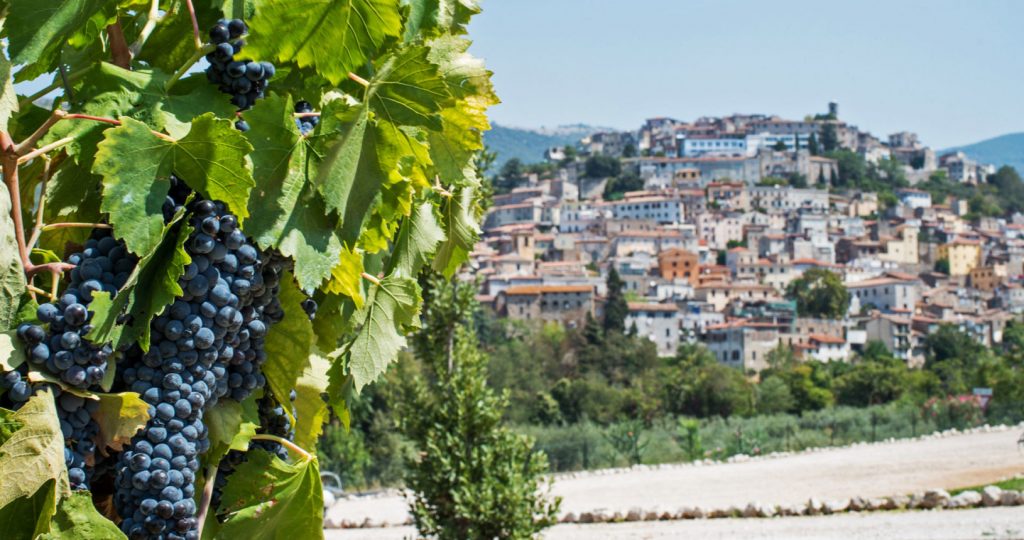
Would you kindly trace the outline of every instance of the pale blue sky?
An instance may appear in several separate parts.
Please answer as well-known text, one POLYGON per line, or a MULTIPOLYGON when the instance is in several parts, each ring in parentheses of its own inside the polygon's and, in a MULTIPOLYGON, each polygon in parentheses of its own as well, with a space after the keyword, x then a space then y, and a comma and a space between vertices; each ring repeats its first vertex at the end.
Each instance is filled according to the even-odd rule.
POLYGON ((471 23, 472 52, 486 60, 503 103, 491 110, 494 121, 511 126, 536 127, 580 122, 633 129, 649 116, 670 116, 688 121, 702 115, 762 112, 797 118, 825 109, 829 100, 839 101, 841 118, 881 136, 904 129, 918 132, 925 143, 940 149, 1024 129, 1024 1, 970 0, 920 1, 898 0, 816 1, 786 0, 483 0, 484 11, 471 23))

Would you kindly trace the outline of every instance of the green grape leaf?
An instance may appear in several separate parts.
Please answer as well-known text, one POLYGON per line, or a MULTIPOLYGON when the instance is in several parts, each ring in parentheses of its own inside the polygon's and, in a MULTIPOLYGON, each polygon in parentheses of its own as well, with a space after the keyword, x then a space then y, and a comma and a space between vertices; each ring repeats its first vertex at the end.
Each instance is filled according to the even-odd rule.
MULTIPOLYGON (((10 1, 5 28, 9 41, 9 47, 12 61, 16 64, 44 64, 43 69, 47 69, 58 57, 63 46, 70 39, 96 15, 109 12, 117 4, 112 0, 81 0, 70 2, 63 0, 10 1)), ((105 13, 101 18, 107 18, 105 13)))
POLYGON ((473 56, 467 52, 471 42, 467 39, 451 35, 442 35, 426 43, 429 48, 428 60, 438 66, 438 70, 447 83, 447 87, 453 96, 459 99, 474 97, 483 98, 490 106, 501 102, 495 94, 491 80, 492 72, 486 68, 482 59, 473 56))
POLYGON ((173 161, 173 170, 192 188, 211 199, 224 202, 240 222, 249 215, 247 208, 249 193, 255 183, 246 162, 246 157, 253 149, 241 132, 235 129, 232 120, 217 119, 213 114, 205 114, 193 119, 189 134, 174 144, 173 161))
POLYGON ((119 347, 137 343, 146 351, 150 347, 150 320, 184 293, 177 280, 184 274, 184 267, 192 261, 183 247, 193 229, 186 225, 175 228, 182 215, 180 211, 176 219, 166 226, 163 241, 153 250, 141 258, 125 284, 115 298, 111 299, 109 293, 103 292, 94 293, 94 298, 89 307, 93 314, 90 322, 94 328, 87 336, 95 342, 102 343, 112 342, 119 347), (127 322, 123 325, 116 323, 120 314, 127 314, 127 322))
MULTIPOLYGON (((361 238, 375 209, 390 210, 390 217, 407 214, 396 201, 396 197, 381 197, 387 193, 384 188, 391 190, 397 185, 405 181, 404 173, 425 183, 425 177, 422 173, 417 176, 410 163, 417 158, 427 157, 425 143, 416 139, 414 133, 408 133, 383 120, 375 122, 365 107, 349 107, 339 99, 328 104, 322 114, 320 133, 330 133, 338 136, 319 139, 314 149, 321 158, 318 165, 316 182, 324 196, 328 209, 336 212, 342 219, 340 237, 348 245, 355 245, 361 238)), ((362 247, 368 248, 364 241, 362 247)))
POLYGON ((386 272, 415 278, 423 266, 435 252, 440 242, 444 241, 446 237, 444 231, 437 222, 432 204, 427 201, 418 205, 413 213, 402 222, 386 272))
POLYGON ((479 228, 474 218, 470 213, 473 203, 473 189, 466 187, 451 196, 444 204, 442 208, 443 219, 447 238, 438 249, 433 262, 433 269, 442 273, 449 279, 461 265, 468 260, 468 255, 476 241, 479 233, 479 228))
POLYGON ((20 539, 36 538, 50 530, 52 518, 57 511, 57 480, 49 479, 32 495, 28 497, 21 497, 0 508, 0 529, 4 534, 4 538, 20 539))
MULTIPOLYGON (((44 214, 44 222, 49 223, 71 222, 96 223, 102 221, 100 212, 102 178, 91 173, 88 166, 84 166, 72 159, 64 161, 46 184, 44 214)), ((68 244, 84 245, 91 231, 87 228, 75 227, 64 227, 42 232, 39 247, 57 252, 66 252, 68 244)))
POLYGON ((173 16, 162 17, 158 22, 139 53, 135 58, 151 66, 172 74, 189 60, 195 50, 195 45, 192 32, 191 20, 186 11, 183 10, 173 16))
POLYGON ((348 373, 352 375, 356 391, 360 391, 365 385, 377 379, 386 369, 406 343, 404 335, 407 328, 413 325, 419 313, 421 301, 419 286, 414 279, 389 275, 370 288, 365 306, 356 314, 356 318, 362 322, 362 326, 346 349, 348 373))
POLYGON ((405 0, 409 7, 409 13, 406 19, 404 37, 405 41, 412 41, 419 37, 443 33, 462 34, 466 32, 466 26, 472 16, 481 12, 477 0, 405 0))
POLYGON ((127 540, 125 534, 111 521, 99 513, 93 503, 91 494, 87 491, 76 491, 61 500, 51 524, 49 532, 38 537, 39 540, 76 540, 86 538, 93 540, 127 540))
POLYGON ((246 117, 252 127, 246 134, 254 149, 252 160, 257 183, 250 196, 249 207, 254 215, 242 228, 264 249, 276 248, 295 261, 295 277, 302 290, 316 289, 330 275, 340 256, 342 244, 336 232, 336 219, 330 216, 323 200, 313 184, 306 178, 309 141, 301 137, 294 122, 291 101, 282 97, 273 95, 261 101, 251 110, 246 112, 246 117))
POLYGON ((138 431, 144 427, 149 419, 148 409, 149 405, 135 392, 123 392, 119 393, 101 393, 95 394, 99 403, 97 409, 92 415, 98 426, 99 430, 95 441, 98 450, 105 453, 105 449, 109 448, 116 452, 121 451, 124 447, 138 431))
POLYGON ((301 305, 305 296, 297 287, 291 276, 286 273, 281 277, 279 297, 285 316, 281 321, 272 325, 266 334, 264 347, 267 357, 262 369, 267 381, 268 386, 279 403, 289 403, 289 395, 299 377, 309 363, 309 358, 314 339, 312 324, 301 305))
POLYGON ((220 400, 211 408, 204 412, 203 420, 209 431, 210 449, 204 458, 207 464, 219 462, 224 455, 230 450, 247 451, 250 440, 256 433, 259 423, 259 414, 256 399, 256 394, 252 394, 240 403, 233 400, 220 400))
POLYGON ((122 126, 105 131, 105 139, 99 144, 93 171, 104 178, 104 196, 101 209, 108 214, 115 231, 133 254, 147 253, 160 241, 163 224, 162 205, 169 187, 170 174, 175 173, 187 184, 207 198, 223 201, 240 220, 249 215, 246 206, 254 181, 244 158, 253 149, 230 121, 217 119, 210 113, 193 119, 188 135, 176 142, 159 138, 143 123, 122 116, 122 126))
POLYGON ((122 118, 122 126, 107 130, 105 139, 98 145, 93 172, 103 177, 103 198, 100 209, 108 215, 116 236, 124 241, 128 250, 139 255, 152 251, 161 242, 164 226, 162 207, 170 187, 170 172, 160 159, 166 151, 165 146, 169 145, 152 134, 148 126, 132 119, 122 118))
POLYGON ((379 148, 378 133, 366 107, 350 108, 339 99, 328 104, 321 116, 323 127, 319 129, 319 133, 330 133, 335 126, 340 126, 336 133, 341 137, 324 137, 318 141, 319 159, 316 183, 322 192, 328 210, 337 213, 341 218, 341 239, 348 245, 354 245, 358 239, 366 218, 370 213, 382 185, 386 181, 387 172, 382 168, 377 156, 379 148))
POLYGON ((14 226, 11 216, 11 202, 8 192, 5 188, 0 190, 0 330, 13 327, 18 321, 17 316, 26 282, 17 244, 14 226))
POLYGON ((341 294, 350 298, 355 304, 357 308, 361 308, 363 304, 362 289, 363 255, 355 250, 343 249, 337 266, 332 269, 332 278, 325 288, 326 293, 341 294))
POLYGON ((353 314, 357 308, 351 299, 336 294, 321 294, 316 297, 318 304, 317 316, 313 319, 313 324, 317 348, 323 351, 335 351, 344 335, 352 330, 353 314))
MULTIPOLYGON (((0 46, 0 130, 4 131, 8 131, 8 125, 11 118, 19 109, 19 104, 17 95, 13 85, 12 74, 12 65, 7 56, 5 47, 0 46)), ((0 20, 0 30, 4 21, 0 20)))
POLYGON ((327 373, 330 363, 319 351, 314 351, 309 356, 309 360, 305 368, 295 384, 296 399, 293 403, 295 412, 294 441, 297 445, 303 448, 315 448, 322 432, 323 424, 330 418, 328 406, 321 395, 327 391, 328 383, 327 373))
POLYGON ((228 478, 217 514, 227 515, 227 520, 218 528, 216 538, 243 538, 250 540, 302 538, 306 539, 323 538, 323 494, 318 463, 315 457, 288 463, 262 450, 251 450, 247 460, 228 478))
POLYGON ((442 111, 443 132, 431 132, 428 137, 431 157, 437 173, 443 183, 451 186, 476 185, 474 159, 478 151, 484 149, 483 132, 490 128, 485 112, 488 104, 483 98, 471 97, 459 101, 456 106, 442 111))
POLYGON ((9 504, 22 497, 31 497, 52 480, 58 493, 63 496, 70 492, 64 460, 64 441, 58 419, 54 398, 51 390, 45 389, 32 396, 11 418, 23 426, 0 446, 0 478, 4 479, 5 489, 0 490, 0 522, 6 521, 2 516, 7 512, 9 504))
MULTIPOLYGON (((182 79, 173 87, 169 95, 158 94, 152 97, 159 100, 154 102, 160 113, 156 120, 172 137, 179 138, 184 137, 191 131, 193 119, 211 112, 218 118, 234 119, 236 107, 230 103, 230 97, 221 92, 217 87, 209 82, 204 74, 200 73, 182 79)), ((158 82, 162 92, 165 79, 161 78, 158 82)))
POLYGON ((245 52, 257 58, 296 64, 300 67, 312 66, 336 87, 352 71, 364 65, 388 38, 400 36, 401 22, 398 2, 393 0, 342 0, 327 2, 320 0, 263 0, 250 23, 250 34, 245 52))
POLYGON ((424 46, 407 46, 381 59, 379 66, 371 80, 366 93, 371 110, 378 116, 396 125, 417 125, 440 131, 441 125, 440 110, 451 105, 452 97, 445 80, 438 71, 438 66, 429 60, 430 49, 424 46))

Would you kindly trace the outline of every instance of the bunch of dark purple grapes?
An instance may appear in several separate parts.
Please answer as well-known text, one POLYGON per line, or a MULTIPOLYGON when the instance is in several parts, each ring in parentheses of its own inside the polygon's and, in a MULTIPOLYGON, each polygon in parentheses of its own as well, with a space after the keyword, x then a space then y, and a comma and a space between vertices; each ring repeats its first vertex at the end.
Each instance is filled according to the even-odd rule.
MULTIPOLYGON (((256 100, 263 97, 268 81, 275 73, 275 68, 270 62, 257 62, 250 60, 235 60, 244 45, 244 41, 240 39, 247 31, 247 25, 241 19, 233 19, 229 21, 221 20, 209 30, 210 42, 217 48, 206 56, 209 66, 206 71, 208 80, 218 86, 221 91, 232 96, 231 102, 241 110, 246 110, 255 104, 256 100)), ((238 120, 235 125, 239 130, 246 131, 249 125, 243 120, 238 120)))
MULTIPOLYGON (((313 131, 319 121, 319 116, 312 116, 307 116, 297 117, 295 120, 298 127, 302 135, 306 135, 313 131)), ((312 105, 303 99, 295 103, 294 108, 295 113, 312 113, 313 109, 312 105)))

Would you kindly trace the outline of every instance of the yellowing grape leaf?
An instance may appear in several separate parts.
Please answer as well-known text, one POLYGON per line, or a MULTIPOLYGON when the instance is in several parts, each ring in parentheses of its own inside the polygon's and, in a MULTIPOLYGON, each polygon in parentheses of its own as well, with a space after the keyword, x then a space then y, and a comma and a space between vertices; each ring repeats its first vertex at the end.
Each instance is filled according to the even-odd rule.
POLYGON ((98 423, 99 431, 95 441, 99 451, 105 454, 108 447, 116 452, 121 451, 124 447, 138 431, 144 427, 149 419, 148 409, 149 405, 134 391, 110 394, 99 393, 94 395, 98 398, 99 405, 91 417, 98 423))
POLYGON ((62 496, 70 492, 64 460, 64 442, 59 423, 52 391, 44 389, 32 396, 24 406, 13 415, 11 419, 23 425, 0 446, 0 478, 4 479, 4 489, 0 490, 0 523, 4 520, 3 516, 9 504, 20 498, 32 497, 49 482, 53 481, 52 489, 62 496))

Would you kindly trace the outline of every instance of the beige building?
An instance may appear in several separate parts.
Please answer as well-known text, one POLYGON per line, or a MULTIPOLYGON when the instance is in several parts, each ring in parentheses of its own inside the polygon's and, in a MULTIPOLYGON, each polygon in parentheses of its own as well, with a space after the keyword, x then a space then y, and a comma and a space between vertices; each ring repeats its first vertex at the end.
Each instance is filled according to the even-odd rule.
POLYGON ((539 285, 511 287, 498 294, 497 305, 498 312, 512 319, 527 320, 538 320, 546 322, 559 322, 571 327, 582 325, 587 314, 594 314, 594 306, 595 288, 590 285, 539 285))
POLYGON ((919 263, 918 232, 918 228, 910 225, 903 225, 898 228, 899 237, 895 239, 884 240, 885 251, 877 255, 880 260, 893 262, 898 264, 915 265, 919 263))
POLYGON ((712 305, 716 311, 721 312, 734 300, 739 300, 744 302, 777 299, 778 295, 774 287, 757 284, 739 284, 719 282, 697 286, 694 290, 695 299, 712 305))
POLYGON ((741 320, 706 327, 703 341, 709 350, 722 364, 739 369, 744 373, 757 373, 769 367, 767 362, 768 354, 779 345, 780 330, 778 325, 771 323, 759 323, 741 320))
POLYGON ((976 267, 980 265, 982 252, 980 241, 958 238, 951 242, 939 246, 939 258, 949 261, 949 268, 950 276, 966 276, 976 267))

